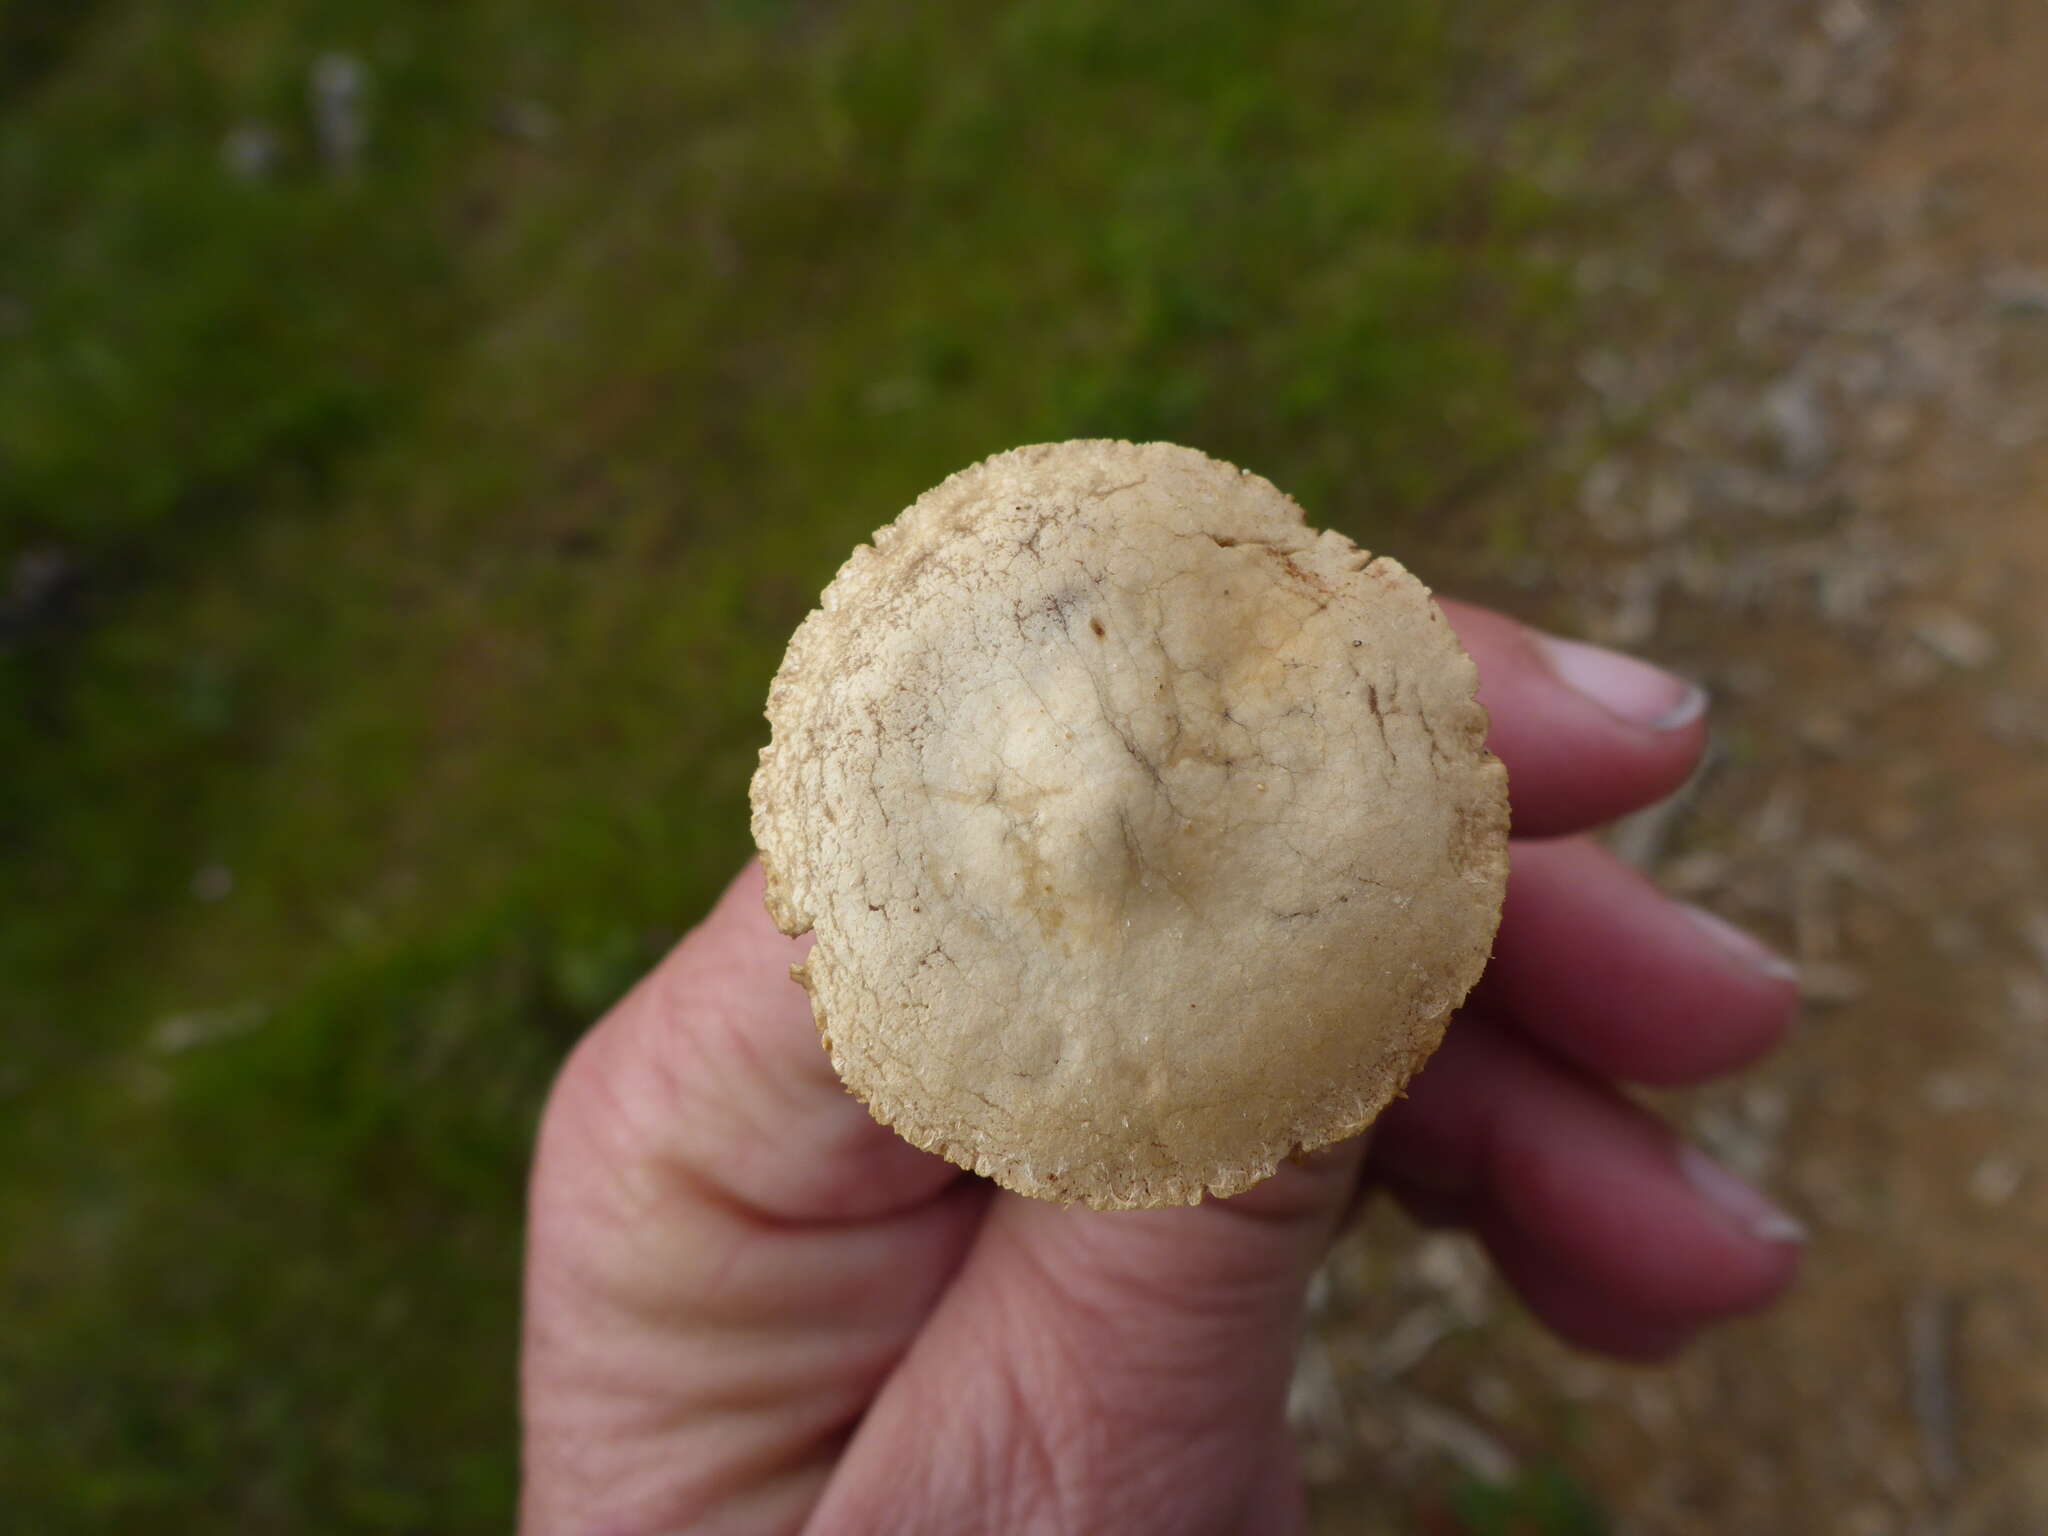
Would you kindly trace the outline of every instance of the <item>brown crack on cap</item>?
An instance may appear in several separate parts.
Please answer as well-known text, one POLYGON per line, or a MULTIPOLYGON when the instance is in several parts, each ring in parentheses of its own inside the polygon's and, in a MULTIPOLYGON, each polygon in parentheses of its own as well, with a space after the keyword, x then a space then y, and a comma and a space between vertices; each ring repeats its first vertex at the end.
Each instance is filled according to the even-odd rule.
POLYGON ((875 1116, 914 1143, 1026 1195, 1114 1208, 1181 1204, 1240 1191, 1271 1175, 1284 1157, 1362 1132, 1420 1066, 1487 961, 1508 870, 1505 770, 1487 750, 1475 669, 1422 585, 1397 563, 1306 525, 1302 510, 1268 481, 1180 446, 1079 441, 1014 449, 948 478, 852 554, 794 637, 768 700, 772 733, 751 790, 770 913, 785 934, 817 933, 802 979, 836 1071, 875 1116))

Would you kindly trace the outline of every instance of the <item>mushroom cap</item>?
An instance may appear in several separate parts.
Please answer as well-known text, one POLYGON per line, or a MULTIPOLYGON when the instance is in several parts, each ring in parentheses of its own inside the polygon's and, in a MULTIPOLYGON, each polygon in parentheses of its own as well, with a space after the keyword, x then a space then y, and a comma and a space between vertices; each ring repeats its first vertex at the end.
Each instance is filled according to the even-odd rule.
POLYGON ((1423 586, 1397 563, 1306 525, 1302 509, 1265 479, 1173 444, 1080 441, 1016 448, 949 477, 851 555, 795 635, 768 699, 772 734, 751 789, 770 914, 785 934, 817 934, 800 979, 838 1075, 878 1119, 912 1142, 1023 1194, 1108 1208, 1185 1204, 1250 1188, 1289 1156, 1362 1132, 1428 1057, 1488 958, 1506 882, 1508 816, 1504 768, 1487 750, 1475 668, 1423 586))

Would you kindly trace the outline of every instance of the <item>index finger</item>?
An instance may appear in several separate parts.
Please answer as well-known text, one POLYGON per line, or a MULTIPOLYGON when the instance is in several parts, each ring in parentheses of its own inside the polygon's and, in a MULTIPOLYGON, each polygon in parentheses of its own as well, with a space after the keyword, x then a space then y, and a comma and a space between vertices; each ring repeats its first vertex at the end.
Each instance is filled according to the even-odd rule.
POLYGON ((1706 693, 1692 683, 1635 658, 1579 642, 1551 637, 1487 609, 1444 600, 1440 606, 1480 670, 1480 701, 1492 716, 1488 743, 1508 768, 1514 835, 1548 837, 1583 831, 1663 799, 1685 783, 1706 746, 1706 693))

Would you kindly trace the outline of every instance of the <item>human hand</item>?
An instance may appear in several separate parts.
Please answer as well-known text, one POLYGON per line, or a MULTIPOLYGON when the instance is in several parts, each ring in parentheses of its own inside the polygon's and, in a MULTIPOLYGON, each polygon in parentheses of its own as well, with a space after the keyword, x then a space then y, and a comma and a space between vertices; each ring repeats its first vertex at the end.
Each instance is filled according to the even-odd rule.
POLYGON ((1480 670, 1495 750, 1508 765, 1516 835, 1518 840, 1494 963, 1426 1069, 1366 1137, 1307 1156, 1246 1195, 1184 1209, 1106 1213, 1030 1202, 967 1175, 881 1128, 836 1081, 790 967, 806 950, 770 924, 751 865, 705 921, 579 1045, 555 1086, 541 1128, 532 1189, 523 1363, 524 1529, 532 1536, 563 1532, 1292 1532, 1304 1521, 1283 1405, 1307 1279, 1363 1190, 1385 1187, 1423 1220, 1470 1226, 1535 1313, 1573 1343, 1632 1358, 1666 1355, 1707 1324, 1766 1303, 1793 1278, 1798 1225, 1627 1101, 1611 1082, 1681 1084, 1733 1069, 1769 1049, 1790 1021, 1797 987, 1789 967, 1719 921, 1671 902, 1578 833, 1673 792, 1704 749, 1703 697, 1644 664, 1534 634, 1485 610, 1444 605, 1480 670))

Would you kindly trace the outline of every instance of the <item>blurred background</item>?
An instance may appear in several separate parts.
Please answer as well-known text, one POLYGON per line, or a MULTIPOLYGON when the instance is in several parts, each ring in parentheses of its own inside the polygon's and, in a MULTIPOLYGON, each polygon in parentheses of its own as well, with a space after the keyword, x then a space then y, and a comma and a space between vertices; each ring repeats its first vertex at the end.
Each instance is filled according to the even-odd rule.
POLYGON ((1789 1304, 1662 1370, 1607 1368, 1540 1338, 1466 1244, 1377 1212, 1321 1278, 1293 1404, 1321 1532, 1994 1532, 2048 1530, 2048 1071, 2048 121, 2048 10, 2021 0, 1688 0, 1627 14, 1583 0, 1186 0, 1168 10, 1084 0, 937 8, 894 0, 699 0, 689 3, 0 0, 0 1509, 18 1530, 497 1531, 510 1520, 520 1187, 537 1103, 568 1044, 699 913, 748 850, 743 796, 780 647, 852 544, 954 468, 1013 444, 1085 434, 1177 439, 1254 468, 1437 586, 1658 658, 1717 690, 1718 746, 1693 787, 1616 834, 1629 857, 1799 956, 1811 1004, 1795 1043, 1765 1070, 1663 1106, 1816 1228, 1805 1286, 1789 1304))

